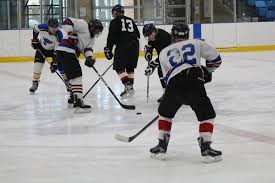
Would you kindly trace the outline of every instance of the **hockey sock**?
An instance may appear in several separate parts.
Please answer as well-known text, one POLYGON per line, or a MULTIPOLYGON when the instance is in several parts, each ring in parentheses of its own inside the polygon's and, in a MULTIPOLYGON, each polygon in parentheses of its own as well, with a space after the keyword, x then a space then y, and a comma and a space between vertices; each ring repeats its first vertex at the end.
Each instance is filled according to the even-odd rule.
POLYGON ((159 130, 159 139, 163 139, 162 140, 164 139, 164 135, 166 134, 170 134, 172 123, 172 119, 163 117, 164 116, 159 116, 158 128, 159 130))
POLYGON ((83 97, 83 91, 82 80, 82 76, 80 77, 78 77, 70 80, 71 88, 73 95, 75 95, 78 97, 76 98, 82 99, 83 97))
POLYGON ((35 62, 33 68, 33 81, 39 81, 41 76, 42 68, 43 70, 44 63, 39 62, 35 62))
POLYGON ((126 82, 127 84, 129 80, 128 75, 125 71, 121 71, 123 72, 118 72, 118 75, 121 81, 125 86, 126 82))
POLYGON ((214 119, 208 119, 210 120, 200 121, 199 130, 200 135, 206 143, 207 142, 211 142, 212 132, 213 134, 214 123, 214 119))
POLYGON ((128 72, 128 79, 131 85, 132 84, 133 86, 134 82, 134 72, 128 72))

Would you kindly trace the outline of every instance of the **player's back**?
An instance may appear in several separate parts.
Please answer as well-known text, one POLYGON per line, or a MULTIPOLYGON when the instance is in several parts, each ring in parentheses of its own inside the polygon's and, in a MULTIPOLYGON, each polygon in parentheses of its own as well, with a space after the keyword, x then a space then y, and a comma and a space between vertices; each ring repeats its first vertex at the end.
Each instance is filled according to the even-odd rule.
POLYGON ((137 41, 140 36, 138 29, 135 23, 131 18, 124 16, 121 16, 117 17, 111 21, 109 29, 108 41, 112 42, 118 47, 126 47, 132 43, 132 41, 137 41))
POLYGON ((189 39, 191 40, 186 40, 174 43, 170 45, 161 51, 160 56, 160 61, 163 71, 164 75, 166 75, 167 80, 168 80, 183 70, 188 68, 191 67, 196 66, 200 67, 201 65, 201 58, 203 58, 207 60, 214 60, 218 58, 219 54, 216 49, 209 45, 205 42, 201 40, 195 39, 189 39))
POLYGON ((161 50, 165 48, 166 47, 171 44, 171 35, 169 33, 162 29, 158 28, 157 31, 157 35, 155 41, 149 41, 148 44, 153 46, 153 49, 154 47, 159 55, 161 51, 161 50))

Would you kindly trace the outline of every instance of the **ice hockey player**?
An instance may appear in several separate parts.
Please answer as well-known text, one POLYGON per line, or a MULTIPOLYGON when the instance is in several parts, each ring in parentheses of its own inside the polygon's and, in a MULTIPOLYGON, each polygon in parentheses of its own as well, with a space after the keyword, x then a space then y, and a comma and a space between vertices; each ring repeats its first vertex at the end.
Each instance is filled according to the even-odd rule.
MULTIPOLYGON (((42 70, 45 62, 46 57, 52 57, 52 60, 50 69, 53 74, 58 68, 62 78, 67 83, 67 79, 62 65, 61 64, 57 64, 55 50, 59 43, 61 42, 63 35, 62 31, 58 28, 58 20, 56 19, 49 19, 48 24, 42 24, 36 25, 33 29, 33 37, 31 41, 31 43, 32 47, 36 50, 35 55, 33 71, 33 79, 31 88, 28 90, 32 93, 34 93, 38 88, 42 70)), ((67 90, 69 89, 68 87, 67 90)))
POLYGON ((68 18, 63 21, 62 25, 62 29, 67 33, 60 44, 57 49, 57 60, 63 64, 65 73, 69 81, 71 88, 71 92, 70 97, 68 100, 69 107, 77 107, 76 112, 91 112, 91 106, 84 104, 83 99, 82 73, 82 70, 78 58, 80 55, 80 53, 83 53, 86 59, 85 61, 85 65, 92 68, 96 60, 93 56, 93 46, 95 37, 97 37, 101 34, 103 30, 103 26, 101 22, 97 19, 93 19, 88 23, 82 19, 68 18))
MULTIPOLYGON (((157 28, 151 23, 147 24, 145 24, 143 28, 143 33, 144 37, 148 39, 148 43, 145 47, 145 58, 148 62, 148 65, 145 71, 145 76, 149 76, 153 73, 157 66, 158 70, 158 75, 164 92, 166 87, 166 83, 165 83, 161 67, 159 63, 159 53, 160 55, 161 50, 171 44, 171 35, 163 29, 157 28), (158 55, 158 57, 154 60, 152 60, 153 52, 154 48, 155 49, 158 55)), ((164 95, 163 95, 156 101, 161 102, 162 99, 164 95)))
POLYGON ((214 110, 210 100, 207 95, 204 84, 211 81, 211 77, 209 77, 214 70, 219 67, 222 61, 220 56, 216 49, 212 47, 202 40, 192 39, 189 40, 189 30, 188 25, 178 22, 173 25, 171 32, 172 40, 173 44, 172 44, 161 51, 159 58, 162 69, 167 85, 163 100, 160 104, 158 109, 159 115, 159 120, 158 124, 159 132, 159 144, 150 150, 152 158, 158 158, 163 159, 165 155, 170 138, 170 133, 172 124, 172 120, 178 110, 183 105, 181 104, 189 105, 195 113, 199 123, 199 136, 198 141, 203 159, 208 162, 218 161, 222 159, 222 152, 211 148, 211 138, 214 127, 214 120, 216 116, 215 110, 214 110), (202 66, 200 59, 202 58, 206 59, 206 66, 202 66))
POLYGON ((112 7, 112 14, 114 18, 110 23, 108 36, 107 39, 107 44, 104 50, 105 55, 108 60, 112 60, 113 56, 112 50, 114 45, 116 46, 114 56, 114 63, 113 68, 117 73, 122 83, 125 87, 124 91, 119 95, 123 98, 130 97, 128 96, 133 96, 135 92, 133 87, 134 81, 134 71, 137 65, 138 58, 139 54, 139 42, 140 34, 138 29, 134 21, 130 18, 124 15, 124 7, 119 4, 112 7))

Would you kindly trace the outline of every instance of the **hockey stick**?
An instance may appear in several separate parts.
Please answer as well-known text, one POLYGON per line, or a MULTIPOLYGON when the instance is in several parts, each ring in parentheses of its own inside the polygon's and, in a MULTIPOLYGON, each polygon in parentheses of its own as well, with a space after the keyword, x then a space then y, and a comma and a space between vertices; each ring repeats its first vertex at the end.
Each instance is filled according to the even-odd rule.
POLYGON ((128 137, 118 134, 115 135, 115 137, 118 141, 125 142, 130 142, 132 141, 137 137, 151 125, 160 117, 158 116, 155 117, 155 118, 150 121, 147 125, 142 128, 142 129, 132 136, 128 137))
MULTIPOLYGON (((58 76, 63 82, 66 86, 67 88, 71 88, 70 87, 68 84, 68 83, 65 82, 61 76, 56 70, 55 72, 58 76)), ((39 51, 42 56, 43 56, 47 63, 51 65, 51 64, 48 60, 46 56, 45 58, 45 56, 42 52, 41 50, 37 49, 35 49, 39 51)))
POLYGON ((147 76, 147 104, 149 100, 149 76, 147 76))
POLYGON ((121 103, 120 100, 119 100, 111 89, 106 82, 103 77, 100 77, 100 75, 96 68, 93 66, 92 67, 93 69, 97 74, 109 90, 113 96, 114 96, 116 100, 120 105, 121 107, 129 110, 135 110, 135 105, 126 105, 121 103))
POLYGON ((98 79, 90 88, 83 96, 84 99, 86 96, 94 87, 105 74, 113 65, 113 63, 102 73, 104 74, 100 75, 100 77, 98 79))

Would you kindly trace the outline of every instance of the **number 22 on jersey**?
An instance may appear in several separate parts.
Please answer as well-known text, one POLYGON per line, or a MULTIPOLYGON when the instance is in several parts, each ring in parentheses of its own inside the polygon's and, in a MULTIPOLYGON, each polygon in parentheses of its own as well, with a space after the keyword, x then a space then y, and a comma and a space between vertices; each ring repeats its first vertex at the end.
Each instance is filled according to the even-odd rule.
POLYGON ((125 31, 130 32, 134 32, 134 29, 132 20, 128 19, 121 19, 122 25, 122 31, 125 32, 125 31))
POLYGON ((176 48, 172 48, 174 49, 168 51, 167 54, 168 59, 171 66, 175 66, 179 64, 188 64, 192 65, 196 64, 197 61, 195 55, 195 46, 192 44, 186 44, 188 45, 184 45, 181 49, 176 48))

